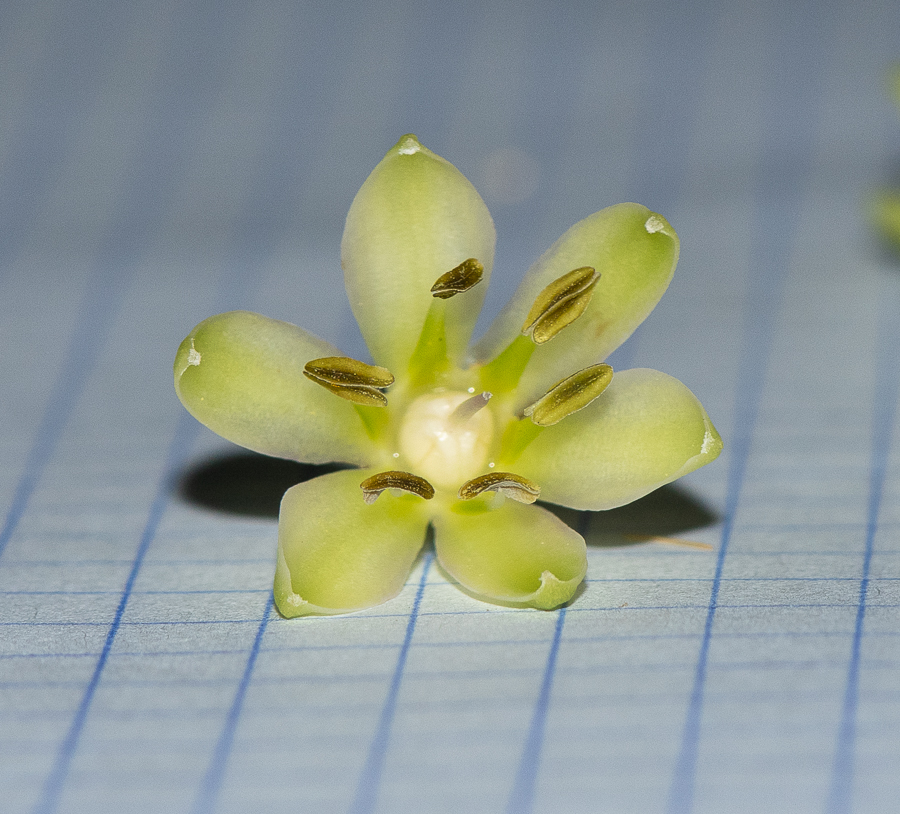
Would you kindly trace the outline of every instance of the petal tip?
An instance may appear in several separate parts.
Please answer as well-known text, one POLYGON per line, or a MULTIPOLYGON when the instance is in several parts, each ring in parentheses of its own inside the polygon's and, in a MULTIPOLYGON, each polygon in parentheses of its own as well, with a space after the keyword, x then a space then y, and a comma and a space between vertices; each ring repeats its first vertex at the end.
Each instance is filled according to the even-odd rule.
POLYGON ((286 618, 295 618, 300 616, 309 615, 313 612, 309 603, 302 599, 299 595, 292 592, 282 593, 276 590, 274 597, 276 606, 280 614, 286 618))
POLYGON ((666 218, 659 214, 651 211, 644 224, 646 231, 651 234, 661 232, 671 237, 675 237, 675 231, 666 219, 666 218))
POLYGON ((312 616, 325 616, 346 615, 357 611, 364 610, 374 606, 339 608, 333 608, 316 605, 304 599, 298 594, 291 592, 285 594, 276 591, 274 597, 276 607, 281 616, 287 619, 312 616))
POLYGON ((174 362, 174 378, 176 390, 180 394, 180 390, 179 386, 181 378, 188 368, 194 366, 199 366, 201 358, 200 353, 196 350, 194 342, 194 334, 193 332, 184 339, 178 348, 174 362))
POLYGON ((540 578, 541 586, 528 601, 528 605, 543 610, 552 610, 560 607, 570 601, 585 577, 583 573, 569 580, 562 580, 548 570, 542 573, 540 578))
POLYGON ((416 155, 416 153, 422 153, 436 159, 438 157, 423 144, 415 133, 407 133, 399 138, 396 144, 387 151, 385 158, 402 155, 416 155))
POLYGON ((686 460, 682 466, 666 482, 672 482, 714 461, 720 454, 724 446, 722 439, 709 417, 703 409, 704 434, 699 449, 696 454, 686 460))
POLYGON ((700 455, 708 458, 708 463, 718 457, 724 446, 721 437, 712 422, 708 416, 704 416, 705 430, 704 437, 701 446, 700 455))
POLYGON ((426 150, 415 134, 409 133, 402 136, 388 154, 396 152, 401 155, 411 155, 426 150))

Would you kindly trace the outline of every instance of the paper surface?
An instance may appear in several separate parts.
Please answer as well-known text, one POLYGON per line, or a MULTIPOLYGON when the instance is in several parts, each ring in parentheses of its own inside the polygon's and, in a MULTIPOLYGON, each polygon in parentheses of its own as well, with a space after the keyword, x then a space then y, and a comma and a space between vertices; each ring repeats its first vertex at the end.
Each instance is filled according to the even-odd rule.
POLYGON ((895 444, 900 346, 900 260, 882 250, 863 217, 867 195, 891 179, 900 157, 900 116, 886 97, 885 72, 899 56, 900 5, 895 2, 685 3, 664 12, 655 3, 305 4, 290 2, 47 2, 0 8, 0 521, 0 810, 7 812, 434 812, 883 813, 900 800, 900 472, 895 444), (172 392, 170 366, 178 344, 196 322, 218 311, 243 307, 300 324, 358 357, 366 354, 343 295, 338 250, 344 215, 357 188, 391 144, 408 130, 457 165, 482 192, 498 228, 498 260, 486 311, 496 313, 529 263, 571 224, 603 206, 634 199, 664 214, 682 236, 680 268, 663 302, 611 362, 660 369, 683 380, 702 400, 727 444, 718 462, 624 510, 566 517, 590 542, 586 588, 564 612, 509 610, 468 599, 423 554, 400 597, 370 612, 337 618, 282 620, 270 604, 280 492, 309 472, 243 455, 189 419, 172 392), (712 548, 641 541, 641 535, 672 537, 712 548))

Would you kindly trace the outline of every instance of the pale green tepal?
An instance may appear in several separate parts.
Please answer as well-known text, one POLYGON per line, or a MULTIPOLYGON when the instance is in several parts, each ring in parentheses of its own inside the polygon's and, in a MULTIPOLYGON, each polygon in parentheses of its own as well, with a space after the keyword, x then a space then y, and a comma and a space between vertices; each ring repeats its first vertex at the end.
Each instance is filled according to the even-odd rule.
MULTIPOLYGON (((900 250, 900 189, 894 188, 885 188, 876 192, 872 197, 869 204, 869 213, 871 219, 883 237, 891 243, 895 249, 900 250)), ((896 65, 889 76, 889 92, 898 108, 900 108, 900 65, 896 65)))
POLYGON ((380 604, 399 593, 432 525, 439 566, 469 594, 505 605, 551 609, 569 601, 587 573, 585 540, 550 512, 533 504, 539 498, 576 509, 601 510, 625 504, 717 458, 723 444, 700 403, 684 385, 663 373, 641 369, 615 373, 601 360, 628 337, 653 308, 669 284, 678 258, 678 238, 664 218, 635 203, 609 207, 576 224, 536 262, 484 338, 469 351, 469 342, 490 274, 496 238, 491 218, 478 193, 459 171, 407 134, 387 154, 360 189, 348 214, 342 245, 342 262, 349 299, 376 366, 343 357, 336 348, 292 325, 247 312, 228 312, 203 321, 181 344, 175 362, 175 387, 186 409, 215 432, 254 451, 311 463, 338 462, 356 465, 291 487, 282 500, 274 593, 283 616, 347 613, 380 604))

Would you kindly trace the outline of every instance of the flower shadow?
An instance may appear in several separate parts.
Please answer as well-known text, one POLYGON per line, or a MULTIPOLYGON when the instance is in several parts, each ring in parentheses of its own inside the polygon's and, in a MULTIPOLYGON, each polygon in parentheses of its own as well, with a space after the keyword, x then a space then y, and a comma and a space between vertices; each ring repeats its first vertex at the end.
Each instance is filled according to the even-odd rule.
MULTIPOLYGON (((346 467, 333 464, 314 466, 243 451, 221 453, 196 463, 182 473, 176 485, 177 496, 186 503, 213 511, 235 515, 277 520, 281 498, 286 490, 296 484, 346 467)), ((640 544, 652 538, 666 538, 715 524, 721 518, 686 488, 676 484, 669 484, 628 505, 602 512, 580 511, 548 504, 542 504, 583 536, 590 547, 613 547, 640 544)))
MULTIPOLYGON (((580 511, 564 507, 547 504, 542 504, 583 536, 589 547, 616 547, 640 544, 655 540, 677 542, 671 538, 677 538, 686 533, 711 526, 719 522, 721 517, 687 489, 679 484, 668 484, 629 504, 606 511, 580 511)), ((689 548, 697 545, 686 541, 689 548)))
POLYGON ((293 485, 346 467, 339 464, 315 465, 274 458, 247 451, 242 450, 217 454, 194 464, 181 473, 176 485, 176 495, 186 503, 216 512, 249 517, 277 520, 282 496, 293 485))

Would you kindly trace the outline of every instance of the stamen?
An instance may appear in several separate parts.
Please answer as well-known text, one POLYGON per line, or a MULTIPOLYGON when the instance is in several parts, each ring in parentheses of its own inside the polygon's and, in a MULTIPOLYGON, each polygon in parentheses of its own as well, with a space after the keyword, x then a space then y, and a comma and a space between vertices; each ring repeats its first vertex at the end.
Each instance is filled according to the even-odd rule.
POLYGON ((543 427, 535 424, 530 420, 513 420, 508 424, 501 441, 499 456, 502 465, 512 465, 527 447, 544 431, 543 427))
POLYGON ((494 491, 504 497, 508 497, 520 502, 528 504, 534 503, 540 495, 540 487, 523 477, 507 472, 492 472, 472 479, 463 484, 458 491, 458 497, 463 500, 468 500, 476 497, 486 491, 494 491))
POLYGON ((481 369, 480 376, 482 386, 489 388, 496 393, 506 393, 515 389, 536 347, 529 337, 518 334, 507 348, 481 369))
POLYGON ((434 497, 435 491, 431 484, 425 479, 413 474, 402 471, 393 470, 374 475, 364 480, 360 485, 363 491, 364 499, 367 504, 373 504, 385 489, 397 489, 417 495, 428 501, 434 497))
POLYGON ((434 297, 442 299, 447 299, 471 289, 481 281, 484 269, 483 265, 475 258, 469 258, 452 270, 440 276, 431 288, 431 292, 434 297))
POLYGON ((629 541, 641 543, 654 543, 685 547, 699 550, 714 551, 714 546, 707 543, 686 540, 666 536, 637 534, 625 534, 624 537, 629 541))
POLYGON ((530 336, 535 344, 544 344, 579 317, 587 308, 600 275, 594 268, 585 266, 574 270, 562 276, 544 288, 537 297, 523 324, 522 333, 530 336))
POLYGON ((380 390, 389 386, 394 382, 394 376, 385 368, 366 364, 348 357, 325 357, 308 362, 303 370, 305 376, 340 397, 355 403, 368 406, 387 406, 387 399, 380 390))
POLYGON ((455 425, 460 426, 464 424, 481 409, 486 406, 492 395, 492 393, 485 391, 468 399, 457 406, 449 417, 449 421, 455 425))
POLYGON ((613 368, 606 364, 598 364, 584 369, 561 381, 536 402, 523 410, 525 416, 529 416, 534 423, 540 426, 550 426, 587 406, 602 393, 611 382, 613 375, 613 368))

